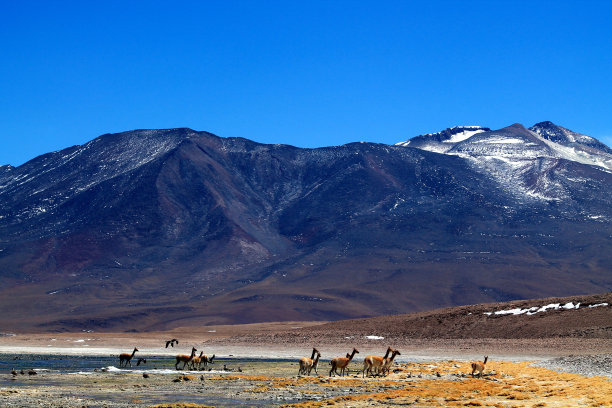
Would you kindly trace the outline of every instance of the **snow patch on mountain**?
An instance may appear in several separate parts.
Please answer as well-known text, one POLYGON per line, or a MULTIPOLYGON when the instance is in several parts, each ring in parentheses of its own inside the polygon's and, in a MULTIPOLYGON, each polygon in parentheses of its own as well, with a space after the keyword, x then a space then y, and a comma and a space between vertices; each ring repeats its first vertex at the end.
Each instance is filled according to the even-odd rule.
MULTIPOLYGON (((444 152, 448 150, 450 146, 468 139, 477 134, 486 131, 490 129, 479 126, 457 126, 448 128, 443 131, 439 132, 422 135, 407 141, 396 143, 397 146, 408 146, 412 144, 417 140, 422 143, 425 142, 427 147, 424 150, 439 152, 444 152)), ((422 145, 417 147, 422 148, 422 145)))
POLYGON ((600 152, 596 154, 590 153, 588 151, 572 146, 565 146, 547 139, 541 139, 546 144, 555 152, 557 157, 589 165, 600 167, 609 172, 612 172, 612 154, 608 154, 604 152, 600 152))
POLYGON ((447 143, 457 143, 468 139, 472 136, 479 133, 484 132, 484 129, 478 126, 466 126, 459 128, 451 128, 451 130, 456 129, 461 129, 461 131, 453 134, 450 139, 443 142, 447 143))
MULTIPOLYGON (((527 308, 518 308, 503 310, 492 312, 484 312, 484 314, 488 316, 523 315, 533 315, 538 313, 542 313, 553 310, 577 310, 581 307, 581 303, 580 303, 569 302, 563 305, 559 303, 555 303, 542 306, 535 306, 527 308)), ((603 307, 609 306, 609 303, 600 303, 598 304, 584 305, 583 308, 586 307, 590 308, 603 307)))
MULTIPOLYGON (((492 139, 474 141, 476 142, 474 143, 479 143, 498 144, 527 144, 525 140, 521 139, 511 138, 490 138, 492 139)), ((532 145, 536 145, 534 144, 529 144, 532 145)))
POLYGON ((566 129, 549 122, 541 122, 528 129, 518 123, 495 131, 480 127, 453 127, 440 132, 417 136, 405 142, 396 144, 400 146, 407 146, 436 153, 459 156, 467 160, 473 168, 489 175, 508 192, 520 200, 555 201, 565 200, 571 196, 564 182, 553 174, 559 172, 560 160, 565 160, 593 166, 602 171, 612 173, 612 151, 605 145, 593 138, 566 129))

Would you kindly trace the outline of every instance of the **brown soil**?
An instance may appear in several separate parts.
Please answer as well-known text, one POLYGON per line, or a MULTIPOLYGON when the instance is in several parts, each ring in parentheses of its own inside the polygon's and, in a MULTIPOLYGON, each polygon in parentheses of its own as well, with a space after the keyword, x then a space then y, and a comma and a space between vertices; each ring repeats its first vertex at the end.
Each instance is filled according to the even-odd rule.
POLYGON ((365 319, 355 319, 331 323, 313 328, 310 332, 329 332, 333 330, 336 334, 357 333, 366 335, 380 333, 395 337, 424 338, 428 339, 441 338, 540 338, 555 337, 588 338, 612 338, 612 292, 605 294, 519 301, 483 304, 441 309, 419 313, 387 316, 365 319), (524 309, 558 303, 564 305, 570 302, 574 304, 581 303, 579 310, 551 310, 531 315, 488 315, 484 313, 514 309, 524 309), (608 302, 608 307, 587 307, 608 302))
POLYGON ((490 349, 508 356, 551 355, 561 355, 569 353, 612 353, 612 293, 597 295, 555 298, 475 305, 442 309, 427 312, 331 322, 302 328, 271 333, 246 333, 230 338, 231 344, 272 344, 306 348, 310 345, 322 345, 342 347, 349 350, 354 346, 370 349, 374 348, 383 349, 385 344, 391 344, 395 347, 426 355, 469 355, 490 349), (486 315, 497 311, 538 307, 557 303, 564 305, 571 303, 575 305, 581 303, 580 309, 551 310, 531 315, 486 315), (607 303, 607 306, 587 307, 607 303))
POLYGON ((57 348, 80 348, 86 353, 85 344, 91 351, 100 348, 127 351, 135 346, 151 354, 188 353, 192 345, 213 353, 229 355, 290 357, 304 353, 314 346, 322 347, 323 359, 343 354, 354 346, 365 352, 376 352, 389 344, 418 355, 441 356, 477 356, 489 350, 514 358, 522 356, 550 356, 577 353, 612 353, 612 293, 596 295, 554 298, 474 305, 443 309, 420 313, 330 322, 278 322, 241 325, 222 325, 179 328, 164 332, 128 333, 54 333, 18 334, 14 336, 0 336, 0 352, 7 347, 50 347, 50 351, 57 348), (532 315, 487 315, 483 313, 520 308, 539 307, 555 303, 566 304, 570 302, 582 304, 578 310, 550 310, 532 315), (174 348, 165 348, 165 339, 179 338, 181 343, 174 348), (608 306, 587 307, 608 302, 608 306), (87 339, 86 343, 75 343, 80 339, 87 339))

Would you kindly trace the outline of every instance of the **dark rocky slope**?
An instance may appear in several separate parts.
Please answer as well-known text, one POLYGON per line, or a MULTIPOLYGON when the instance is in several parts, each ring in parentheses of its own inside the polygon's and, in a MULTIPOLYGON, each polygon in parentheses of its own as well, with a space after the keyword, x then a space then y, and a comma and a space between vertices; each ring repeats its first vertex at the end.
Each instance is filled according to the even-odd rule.
POLYGON ((602 292, 612 289, 610 238, 612 214, 610 154, 589 138, 587 145, 574 136, 566 141, 545 139, 536 130, 516 125, 496 131, 483 128, 464 140, 440 139, 447 151, 427 151, 427 143, 415 147, 362 143, 318 149, 301 149, 284 145, 263 145, 241 138, 223 138, 189 129, 143 130, 104 135, 84 145, 46 154, 18 167, 3 166, 0 171, 0 326, 46 330, 81 329, 141 330, 207 323, 235 323, 282 320, 325 320, 398 313, 472 303, 602 292))

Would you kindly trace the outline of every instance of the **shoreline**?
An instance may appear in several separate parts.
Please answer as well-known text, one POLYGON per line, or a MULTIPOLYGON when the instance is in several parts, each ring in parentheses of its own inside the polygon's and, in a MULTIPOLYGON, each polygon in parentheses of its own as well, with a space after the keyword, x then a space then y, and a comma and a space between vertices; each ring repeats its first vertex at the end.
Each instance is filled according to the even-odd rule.
POLYGON ((260 334, 245 338, 238 334, 207 336, 194 335, 182 338, 177 346, 170 348, 163 347, 165 338, 171 338, 177 333, 49 333, 21 334, 0 337, 0 354, 17 354, 102 356, 117 355, 137 347, 139 351, 138 355, 149 356, 172 357, 178 354, 188 354, 193 346, 199 351, 225 358, 294 360, 309 353, 316 346, 322 353, 322 361, 345 353, 356 346, 360 352, 356 358, 362 358, 367 355, 378 355, 390 345, 403 351, 396 361, 438 361, 444 359, 479 359, 488 354, 499 359, 522 361, 542 360, 571 355, 612 354, 612 339, 549 338, 529 339, 425 339, 387 338, 375 340, 364 338, 297 338, 288 340, 260 334))
MULTIPOLYGON (((112 348, 105 349, 99 348, 85 349, 24 347, 0 347, 0 355, 56 356, 76 356, 99 357, 117 356, 125 350, 112 348)), ((241 360, 276 360, 292 362, 298 361, 302 354, 307 355, 307 350, 303 349, 295 350, 272 350, 265 352, 261 351, 252 353, 245 352, 235 352, 231 354, 214 352, 217 358, 241 360)), ((474 353, 462 353, 456 350, 440 350, 433 353, 404 351, 402 356, 398 356, 394 361, 399 362, 419 362, 453 360, 473 360, 483 357, 474 353)), ((526 361, 542 361, 557 358, 563 355, 575 355, 575 353, 561 354, 528 354, 488 353, 495 356, 499 360, 526 361)), ((160 353, 153 350, 140 349, 137 356, 161 358, 173 358, 180 352, 170 353, 160 353)), ((328 357, 321 357, 320 362, 329 362, 333 356, 343 354, 339 347, 336 352, 328 353, 328 357)), ((383 348, 379 348, 372 353, 377 354, 383 348)), ((364 359, 357 356, 354 361, 360 361, 364 359)), ((589 356, 592 353, 584 353, 589 356)))

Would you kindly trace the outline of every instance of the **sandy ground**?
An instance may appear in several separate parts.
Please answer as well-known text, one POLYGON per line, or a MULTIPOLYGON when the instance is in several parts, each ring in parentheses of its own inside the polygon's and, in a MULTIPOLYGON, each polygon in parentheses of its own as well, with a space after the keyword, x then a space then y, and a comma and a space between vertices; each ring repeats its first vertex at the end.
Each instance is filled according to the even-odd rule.
POLYGON ((296 406, 313 407, 326 406, 359 407, 388 405, 424 407, 445 406, 520 407, 612 407, 612 340, 568 338, 536 339, 447 339, 439 340, 387 339, 345 336, 341 339, 303 336, 302 328, 321 323, 288 322, 251 325, 182 328, 167 332, 143 333, 53 333, 0 335, 0 354, 60 354, 109 356, 139 348, 139 355, 172 359, 176 353, 189 353, 192 346, 207 353, 227 358, 258 357, 282 359, 241 362, 239 373, 236 364, 227 365, 234 371, 223 371, 219 364, 213 371, 186 372, 171 370, 155 370, 151 367, 70 374, 40 372, 35 375, 0 373, 0 407, 54 407, 245 406, 296 406), (367 354, 381 355, 389 344, 401 350, 390 376, 363 378, 359 371, 367 354), (346 377, 329 377, 329 359, 349 352, 353 346, 360 350, 351 364, 353 371, 346 377), (323 353, 317 375, 298 377, 298 357, 309 355, 314 345, 323 353), (481 359, 486 353, 489 357, 484 376, 476 379, 470 376, 470 359, 481 359), (173 338, 179 339, 178 346, 166 348, 165 341, 173 338))
POLYGON ((501 358, 516 360, 537 360, 574 354, 612 354, 612 339, 602 338, 582 338, 560 337, 536 339, 492 339, 488 338, 454 339, 418 339, 402 337, 389 337, 354 335, 337 335, 321 333, 312 334, 307 331, 309 327, 321 325, 326 322, 274 322, 267 323, 180 328, 165 332, 127 333, 82 332, 70 333, 0 333, 0 353, 67 354, 105 355, 131 351, 136 346, 142 355, 175 355, 179 353, 188 353, 194 347, 207 353, 222 356, 276 358, 292 359, 309 353, 312 347, 318 347, 322 354, 322 359, 327 359, 350 352, 353 347, 357 347, 363 355, 381 353, 388 345, 407 351, 397 360, 406 362, 420 359, 461 358, 481 358, 485 353, 494 354, 501 358), (174 338, 179 339, 179 343, 174 347, 165 347, 166 341, 174 338))

